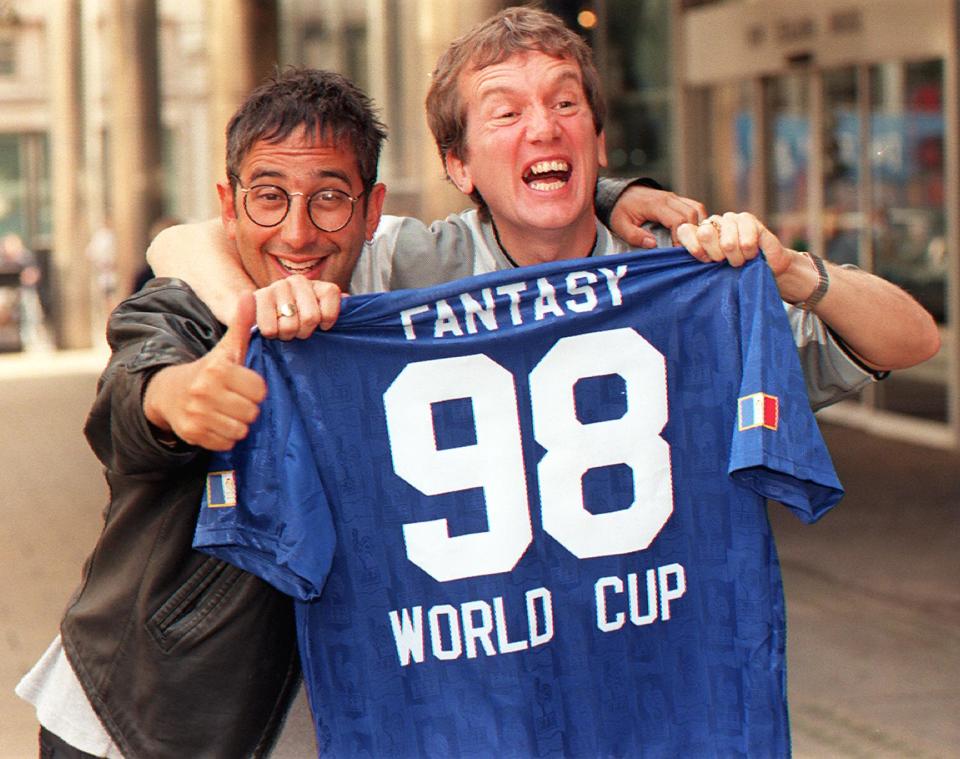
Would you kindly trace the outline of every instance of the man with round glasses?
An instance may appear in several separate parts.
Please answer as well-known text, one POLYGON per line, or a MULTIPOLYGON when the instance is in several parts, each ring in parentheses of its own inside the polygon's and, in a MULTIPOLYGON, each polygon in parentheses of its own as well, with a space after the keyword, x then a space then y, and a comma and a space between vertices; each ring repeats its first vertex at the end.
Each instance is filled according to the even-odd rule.
MULTIPOLYGON (((182 281, 158 279, 122 303, 111 316, 107 332, 113 351, 84 430, 104 468, 112 492, 103 530, 85 567, 83 581, 61 622, 61 634, 18 687, 18 693, 35 705, 41 726, 41 756, 54 759, 94 757, 214 757, 262 757, 272 750, 300 681, 292 601, 254 576, 192 550, 191 544, 210 451, 229 448, 246 433, 267 390, 262 378, 242 365, 255 315, 253 297, 246 295, 227 329, 182 281)), ((385 188, 375 180, 384 130, 365 95, 339 74, 312 71, 288 73, 252 92, 228 125, 228 181, 219 185, 225 223, 238 242, 245 271, 260 286, 307 270, 346 287, 362 248, 379 221, 385 188)), ((310 295, 316 307, 336 316, 341 289, 319 283, 310 295)), ((311 735, 296 755, 313 753, 311 735)))

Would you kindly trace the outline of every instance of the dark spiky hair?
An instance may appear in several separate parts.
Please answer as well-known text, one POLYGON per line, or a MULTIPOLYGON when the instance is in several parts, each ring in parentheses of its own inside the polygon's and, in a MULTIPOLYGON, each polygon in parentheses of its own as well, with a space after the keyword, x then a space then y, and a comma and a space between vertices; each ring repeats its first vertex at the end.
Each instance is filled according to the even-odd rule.
POLYGON ((366 191, 376 183, 378 162, 383 142, 386 138, 386 127, 378 120, 371 99, 349 80, 337 73, 317 69, 289 68, 277 74, 251 92, 229 122, 226 131, 226 167, 230 182, 234 185, 244 159, 256 141, 281 142, 302 126, 308 131, 330 137, 335 142, 344 142, 353 148, 359 164, 359 173, 366 191))

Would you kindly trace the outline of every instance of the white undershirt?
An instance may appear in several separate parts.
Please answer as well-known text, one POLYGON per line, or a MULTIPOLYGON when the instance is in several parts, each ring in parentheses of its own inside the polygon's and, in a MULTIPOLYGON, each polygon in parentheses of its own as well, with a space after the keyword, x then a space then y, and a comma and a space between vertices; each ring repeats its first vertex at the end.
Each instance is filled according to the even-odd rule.
POLYGON ((78 750, 107 759, 123 759, 123 755, 114 743, 98 718, 64 652, 60 635, 57 635, 46 651, 34 666, 21 680, 15 689, 16 695, 35 706, 38 722, 45 728, 78 750))
MULTIPOLYGON (((106 759, 123 759, 123 755, 113 742, 94 711, 63 649, 61 637, 57 636, 36 664, 21 680, 15 689, 16 695, 35 706, 38 722, 46 729, 79 750, 106 759)), ((287 716, 276 745, 271 753, 272 759, 291 759, 317 755, 314 728, 304 688, 302 684, 287 716)))

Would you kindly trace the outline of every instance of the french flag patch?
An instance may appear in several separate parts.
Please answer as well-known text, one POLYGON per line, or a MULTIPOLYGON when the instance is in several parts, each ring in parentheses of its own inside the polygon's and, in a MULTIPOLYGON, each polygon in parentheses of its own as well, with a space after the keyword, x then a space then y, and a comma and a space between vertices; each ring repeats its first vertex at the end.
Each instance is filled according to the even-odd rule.
POLYGON ((759 427, 776 430, 778 426, 779 416, 779 402, 777 397, 760 392, 739 398, 738 405, 739 431, 742 431, 759 427))
POLYGON ((208 472, 207 481, 207 505, 212 508, 233 507, 237 505, 235 470, 208 472))

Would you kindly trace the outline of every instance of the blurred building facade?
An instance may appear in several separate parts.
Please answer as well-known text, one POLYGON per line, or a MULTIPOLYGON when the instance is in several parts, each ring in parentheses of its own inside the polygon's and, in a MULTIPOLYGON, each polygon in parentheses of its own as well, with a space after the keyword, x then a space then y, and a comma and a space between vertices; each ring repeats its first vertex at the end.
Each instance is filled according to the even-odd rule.
MULTIPOLYGON (((960 274, 958 232, 957 0, 548 0, 543 3, 586 37, 594 49, 610 109, 606 133, 611 174, 645 175, 706 202, 711 210, 740 209, 758 212, 785 241, 878 273, 904 286, 935 314, 943 329, 944 348, 938 358, 912 371, 900 372, 855 400, 829 412, 837 419, 925 442, 955 447, 960 439, 960 355, 956 325, 960 274)), ((223 126, 242 96, 279 63, 333 68, 351 77, 372 95, 391 131, 380 172, 389 189, 388 210, 432 219, 465 206, 463 198, 446 182, 422 113, 431 68, 448 41, 507 3, 503 0, 206 0, 194 4, 167 0, 0 0, 0 235, 14 231, 41 255, 45 271, 45 300, 61 347, 88 346, 102 323, 96 263, 85 254, 95 232, 110 229, 119 294, 141 268, 151 224, 161 216, 192 221, 217 213, 214 185, 223 173, 223 126)))
POLYGON ((934 314, 941 326, 944 346, 937 358, 911 370, 897 372, 852 403, 829 411, 838 419, 903 436, 955 446, 958 438, 958 195, 957 3, 952 0, 766 0, 762 2, 689 3, 681 16, 674 55, 678 76, 678 164, 673 178, 690 194, 704 199, 711 208, 745 208, 756 211, 789 245, 809 249, 839 263, 853 263, 904 286, 934 314))

